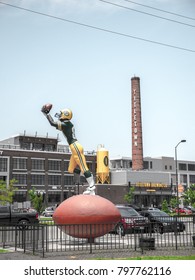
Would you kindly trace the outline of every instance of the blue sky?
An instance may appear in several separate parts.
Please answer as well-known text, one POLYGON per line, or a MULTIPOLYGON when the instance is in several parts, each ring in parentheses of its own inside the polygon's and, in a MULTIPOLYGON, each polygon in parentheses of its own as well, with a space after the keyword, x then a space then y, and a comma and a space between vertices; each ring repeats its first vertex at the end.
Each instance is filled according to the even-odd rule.
POLYGON ((86 150, 96 150, 99 144, 104 144, 105 148, 109 150, 110 158, 117 156, 131 157, 131 77, 136 76, 140 77, 141 85, 142 115, 144 156, 174 156, 174 148, 182 138, 188 141, 178 146, 178 159, 195 160, 195 127, 194 123, 195 91, 195 2, 191 0, 135 0, 135 2, 185 16, 183 17, 148 8, 123 0, 111 0, 107 3, 96 0, 5 0, 0 2, 18 6, 25 9, 18 9, 0 3, 0 63, 0 93, 1 97, 0 124, 0 139, 4 139, 16 134, 25 132, 31 135, 37 134, 43 136, 47 134, 55 138, 59 132, 62 143, 66 143, 61 133, 51 127, 40 111, 42 105, 49 102, 53 104, 52 116, 61 109, 67 107, 72 109, 77 138, 86 150), (95 28, 105 29, 115 33, 102 31, 95 28), (137 12, 129 9, 136 9, 144 13, 137 12), (173 46, 169 47, 161 45, 161 43, 173 46), (52 17, 41 15, 36 12, 52 16, 52 17), (122 6, 126 8, 113 5, 113 3, 122 6), (73 21, 80 24, 71 23, 67 21, 73 21), (156 16, 146 15, 150 13, 156 16), (152 43, 145 40, 157 42, 152 43), (136 39, 130 36, 142 39, 136 39))

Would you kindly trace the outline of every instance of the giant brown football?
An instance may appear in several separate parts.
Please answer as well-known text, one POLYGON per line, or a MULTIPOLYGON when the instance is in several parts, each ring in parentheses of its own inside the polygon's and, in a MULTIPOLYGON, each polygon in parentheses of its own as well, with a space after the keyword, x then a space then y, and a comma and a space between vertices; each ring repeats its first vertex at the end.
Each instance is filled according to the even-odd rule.
POLYGON ((121 215, 119 211, 114 204, 110 201, 100 196, 96 195, 76 195, 67 199, 60 204, 56 209, 53 215, 53 219, 56 225, 58 225, 60 229, 70 236, 80 238, 93 238, 97 237, 102 236, 112 230, 115 226, 121 219, 121 215))

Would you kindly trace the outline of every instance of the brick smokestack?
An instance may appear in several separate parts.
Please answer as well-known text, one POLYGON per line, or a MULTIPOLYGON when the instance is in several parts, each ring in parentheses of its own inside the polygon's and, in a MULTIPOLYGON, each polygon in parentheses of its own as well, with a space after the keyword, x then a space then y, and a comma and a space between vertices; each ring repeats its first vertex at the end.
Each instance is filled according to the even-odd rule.
POLYGON ((142 131, 142 126, 141 111, 141 107, 140 86, 140 78, 138 77, 134 77, 132 78, 131 79, 131 91, 132 111, 132 170, 142 170, 143 168, 143 150, 142 131))

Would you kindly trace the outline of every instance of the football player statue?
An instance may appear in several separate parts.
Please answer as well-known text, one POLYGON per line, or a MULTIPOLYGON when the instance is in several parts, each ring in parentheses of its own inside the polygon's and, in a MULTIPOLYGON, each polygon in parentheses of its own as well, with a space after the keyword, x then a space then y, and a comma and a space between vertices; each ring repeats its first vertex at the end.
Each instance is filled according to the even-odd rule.
POLYGON ((88 184, 89 185, 83 194, 86 194, 95 195, 95 189, 96 189, 94 180, 93 175, 90 171, 87 165, 82 145, 78 142, 75 136, 75 132, 73 123, 70 121, 72 118, 72 111, 69 109, 63 109, 59 112, 61 113, 56 113, 55 115, 58 119, 59 120, 55 122, 50 114, 49 114, 52 107, 52 104, 47 104, 43 106, 41 110, 48 120, 51 126, 54 126, 56 129, 61 130, 68 142, 72 155, 71 154, 68 170, 68 172, 73 173, 78 176, 79 175, 80 176, 82 172, 85 177, 88 184))

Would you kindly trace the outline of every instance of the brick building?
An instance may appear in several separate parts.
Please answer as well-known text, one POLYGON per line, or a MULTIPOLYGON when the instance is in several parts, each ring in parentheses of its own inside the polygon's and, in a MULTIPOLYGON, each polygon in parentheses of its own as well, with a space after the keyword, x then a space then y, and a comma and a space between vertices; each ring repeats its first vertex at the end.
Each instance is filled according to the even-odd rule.
MULTIPOLYGON (((0 180, 4 180, 8 183, 12 178, 17 180, 15 186, 18 189, 15 194, 14 201, 22 203, 29 200, 28 196, 28 192, 33 186, 38 192, 45 193, 45 201, 46 205, 53 205, 60 202, 69 197, 79 192, 79 187, 78 182, 75 181, 73 174, 68 173, 68 167, 71 154, 69 150, 69 146, 59 144, 59 139, 48 137, 31 136, 23 134, 25 135, 19 135, 0 141, 0 180)), ((96 154, 87 152, 85 154, 88 166, 95 176, 96 168, 96 154)), ((86 184, 85 178, 81 177, 80 187, 86 184)))

